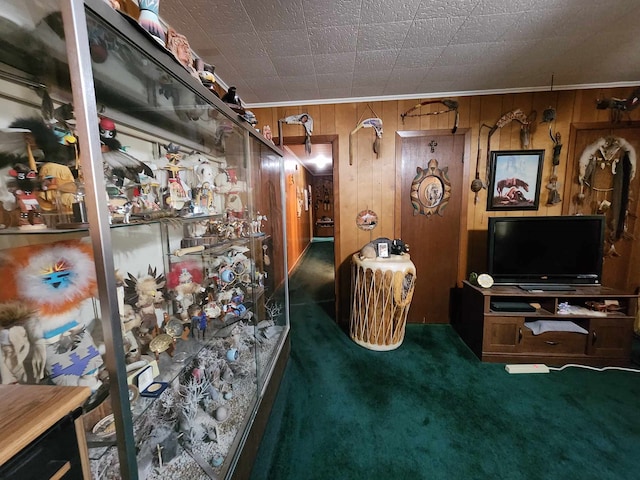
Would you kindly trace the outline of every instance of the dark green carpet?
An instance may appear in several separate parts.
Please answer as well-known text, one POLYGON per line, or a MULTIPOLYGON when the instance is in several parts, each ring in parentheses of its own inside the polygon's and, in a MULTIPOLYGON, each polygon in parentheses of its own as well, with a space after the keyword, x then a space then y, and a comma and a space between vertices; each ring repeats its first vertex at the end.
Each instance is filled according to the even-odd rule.
POLYGON ((392 352, 374 352, 356 345, 329 317, 333 287, 322 286, 326 268, 332 268, 332 243, 313 243, 291 280, 291 356, 252 473, 251 480, 422 479, 574 479, 612 480, 640 478, 640 374, 616 371, 598 372, 575 369, 536 375, 508 375, 502 364, 481 364, 448 325, 408 325, 403 346, 392 352))

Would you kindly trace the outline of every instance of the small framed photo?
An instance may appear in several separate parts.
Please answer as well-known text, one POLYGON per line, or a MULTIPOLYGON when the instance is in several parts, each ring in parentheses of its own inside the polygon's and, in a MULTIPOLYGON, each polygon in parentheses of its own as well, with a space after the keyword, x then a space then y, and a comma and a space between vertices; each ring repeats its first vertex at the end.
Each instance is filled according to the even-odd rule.
POLYGON ((377 253, 379 258, 388 258, 389 256, 389 251, 388 244, 386 243, 382 243, 382 242, 377 244, 377 248, 378 252, 377 253))
POLYGON ((541 178, 544 156, 544 150, 520 150, 518 151, 491 151, 490 161, 489 193, 487 199, 487 210, 537 210, 539 205, 541 178))

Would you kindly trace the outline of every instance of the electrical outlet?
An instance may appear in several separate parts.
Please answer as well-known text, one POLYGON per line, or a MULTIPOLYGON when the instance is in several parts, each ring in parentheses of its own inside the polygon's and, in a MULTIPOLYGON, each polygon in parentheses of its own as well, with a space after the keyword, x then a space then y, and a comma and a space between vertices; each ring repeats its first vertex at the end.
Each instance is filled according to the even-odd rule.
POLYGON ((529 373, 549 373, 549 368, 544 364, 505 364, 505 369, 508 373, 512 374, 529 373))

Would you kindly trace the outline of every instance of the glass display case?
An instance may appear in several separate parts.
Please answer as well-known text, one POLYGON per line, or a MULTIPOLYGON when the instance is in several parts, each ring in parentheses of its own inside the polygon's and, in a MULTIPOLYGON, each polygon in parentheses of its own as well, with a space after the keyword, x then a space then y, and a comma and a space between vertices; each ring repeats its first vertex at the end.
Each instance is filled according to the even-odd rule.
POLYGON ((1 383, 46 383, 90 386, 92 394, 83 410, 93 478, 231 478, 267 391, 279 382, 287 356, 289 327, 282 153, 201 82, 192 51, 170 52, 137 24, 137 20, 117 11, 105 1, 11 2, 0 13, 0 194, 3 227, 0 231, 0 269, 6 284, 0 293, 1 383))

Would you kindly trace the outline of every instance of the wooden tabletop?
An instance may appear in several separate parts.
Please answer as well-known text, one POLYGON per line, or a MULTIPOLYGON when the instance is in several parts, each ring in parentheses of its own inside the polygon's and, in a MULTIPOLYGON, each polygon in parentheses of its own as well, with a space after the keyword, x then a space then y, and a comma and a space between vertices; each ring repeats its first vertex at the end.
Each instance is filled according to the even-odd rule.
POLYGON ((42 385, 0 385, 0 465, 2 465, 43 433, 60 419, 82 405, 89 396, 91 392, 88 387, 69 387, 42 385))

